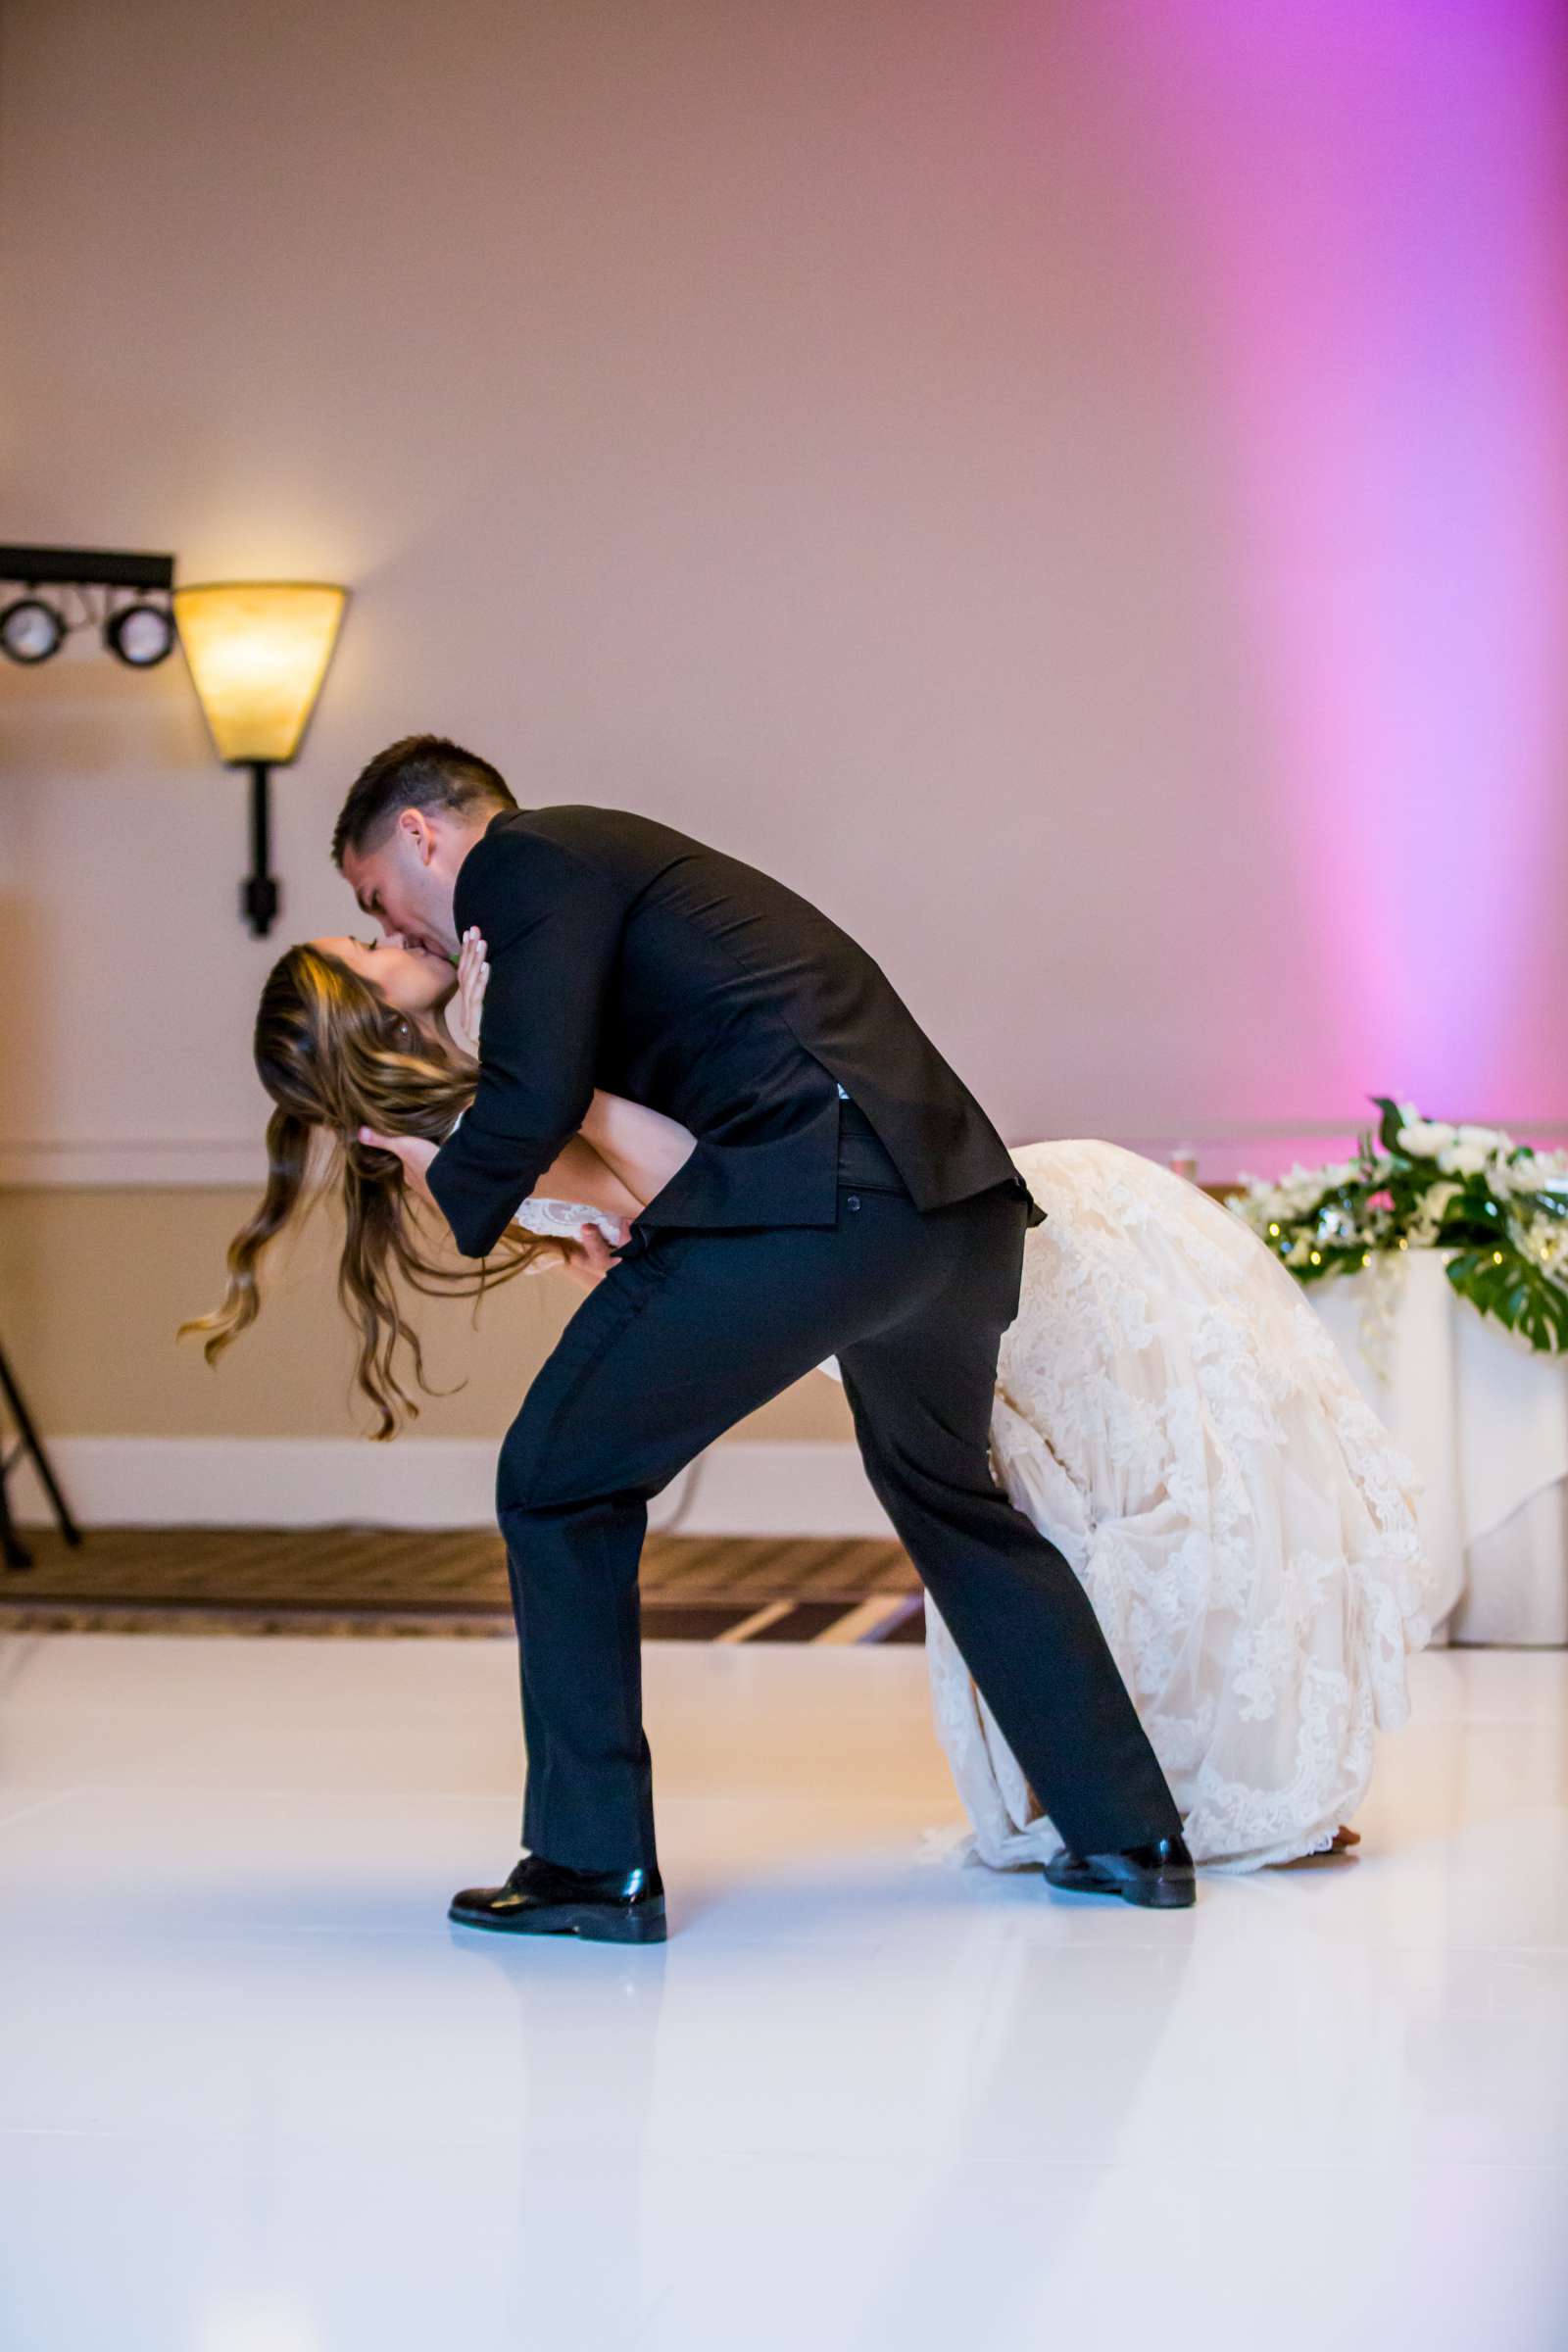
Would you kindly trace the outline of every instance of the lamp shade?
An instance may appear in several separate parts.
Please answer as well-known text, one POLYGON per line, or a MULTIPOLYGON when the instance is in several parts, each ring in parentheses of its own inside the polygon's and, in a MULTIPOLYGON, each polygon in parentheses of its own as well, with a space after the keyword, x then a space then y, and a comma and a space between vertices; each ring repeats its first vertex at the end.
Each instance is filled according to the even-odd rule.
POLYGON ((285 764, 295 759, 333 651, 347 598, 345 588, 318 583, 208 583, 174 589, 173 602, 180 642, 219 756, 224 762, 285 764))

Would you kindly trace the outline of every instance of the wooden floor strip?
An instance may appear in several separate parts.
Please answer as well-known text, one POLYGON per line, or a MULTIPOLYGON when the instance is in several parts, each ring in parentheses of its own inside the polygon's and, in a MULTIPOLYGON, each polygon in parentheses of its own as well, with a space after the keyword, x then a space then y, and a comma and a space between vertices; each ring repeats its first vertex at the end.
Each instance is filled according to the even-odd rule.
POLYGON ((880 1629, 904 1608, 903 1598, 897 1595, 879 1595, 860 1602, 815 1638, 818 1645, 845 1645, 875 1640, 880 1629))
MULTIPOLYGON (((0 1629, 377 1634, 502 1633, 512 1626, 505 1549, 497 1534, 482 1530, 408 1531, 344 1526, 320 1529, 110 1528, 92 1531, 80 1549, 67 1548, 54 1529, 26 1531, 35 1563, 30 1570, 0 1573, 0 1629)), ((873 1540, 654 1536, 645 1546, 641 1581, 646 1638, 743 1641, 876 1640, 885 1620, 902 1639, 897 1609, 919 1591, 912 1568, 897 1544, 873 1540)))
POLYGON ((789 1614, 792 1603, 780 1600, 771 1602, 746 1616, 743 1620, 715 1637, 720 1642, 733 1643, 745 1642, 765 1631, 789 1614))

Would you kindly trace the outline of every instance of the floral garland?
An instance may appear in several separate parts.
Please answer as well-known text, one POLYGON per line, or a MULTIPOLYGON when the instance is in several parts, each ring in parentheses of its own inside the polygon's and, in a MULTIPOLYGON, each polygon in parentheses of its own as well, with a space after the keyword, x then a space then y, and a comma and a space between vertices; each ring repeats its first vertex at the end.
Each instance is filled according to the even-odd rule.
POLYGON ((1297 1166, 1277 1185, 1247 1177, 1230 1204, 1303 1284, 1360 1272, 1381 1256, 1417 1248, 1448 1250, 1447 1279, 1458 1294, 1541 1353, 1568 1352, 1568 1153, 1539 1153, 1495 1129, 1424 1120, 1413 1105, 1373 1097, 1381 1115, 1378 1133, 1363 1135, 1357 1158, 1309 1170, 1297 1166))

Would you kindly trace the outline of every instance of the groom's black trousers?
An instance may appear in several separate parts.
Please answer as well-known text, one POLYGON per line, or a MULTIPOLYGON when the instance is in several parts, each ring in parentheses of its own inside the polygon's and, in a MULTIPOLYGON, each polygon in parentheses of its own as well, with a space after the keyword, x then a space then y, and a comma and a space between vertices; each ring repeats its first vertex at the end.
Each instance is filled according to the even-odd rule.
POLYGON ((638 1233, 627 1254, 576 1312, 503 1444, 497 1487, 519 1641, 528 1773, 522 1836, 527 1848, 573 1868, 615 1871, 656 1864, 650 1756, 642 1726, 637 1573, 648 1500, 708 1444, 831 1353, 837 1354, 868 1476, 1044 1808, 1076 1851, 1118 1850, 1179 1831, 1177 1810, 1081 1587, 1059 1552, 1007 1500, 989 1473, 988 1437, 1000 1338, 1016 1310, 1026 1209, 1016 1191, 1004 1187, 925 1215, 901 1192, 840 1188, 836 1227, 638 1233))

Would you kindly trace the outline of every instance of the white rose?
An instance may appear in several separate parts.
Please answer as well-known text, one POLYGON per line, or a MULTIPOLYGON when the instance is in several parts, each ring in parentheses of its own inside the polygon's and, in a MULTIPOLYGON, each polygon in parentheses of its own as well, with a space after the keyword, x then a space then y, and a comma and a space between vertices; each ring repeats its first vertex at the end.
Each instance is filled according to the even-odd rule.
POLYGON ((1396 1140, 1402 1152, 1413 1157, 1436 1157, 1455 1142, 1455 1130, 1446 1122, 1430 1122, 1417 1120, 1402 1126, 1398 1131, 1396 1140))
POLYGON ((1439 1168, 1446 1174, 1467 1177, 1482 1173, 1487 1167, 1492 1155, 1491 1143, 1475 1144, 1461 1141, 1439 1152, 1437 1156, 1439 1168))
POLYGON ((1461 1191, 1461 1185, 1450 1183, 1434 1185, 1423 1198, 1411 1222, 1408 1237, 1414 1246, 1428 1247, 1434 1243, 1443 1219, 1451 1203, 1461 1191))
POLYGON ((1498 1173, 1502 1180, 1500 1188, 1515 1194, 1531 1194, 1544 1190, 1562 1190, 1562 1180, 1543 1171, 1540 1156, 1514 1163, 1499 1163, 1498 1173))

